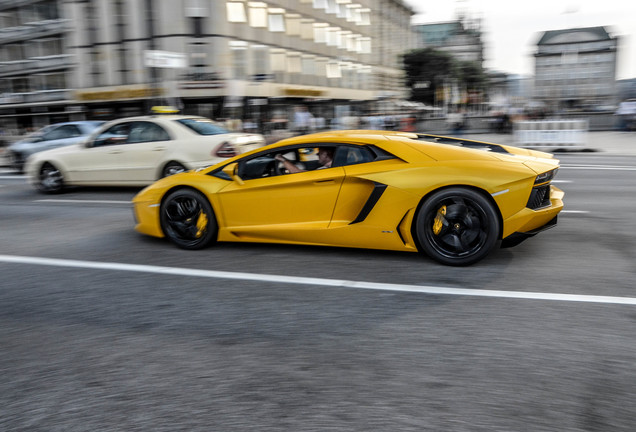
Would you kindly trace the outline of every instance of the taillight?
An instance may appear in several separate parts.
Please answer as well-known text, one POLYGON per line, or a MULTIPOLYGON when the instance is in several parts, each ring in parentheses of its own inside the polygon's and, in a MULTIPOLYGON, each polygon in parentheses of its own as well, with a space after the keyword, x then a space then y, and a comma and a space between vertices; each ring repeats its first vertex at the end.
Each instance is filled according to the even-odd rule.
POLYGON ((229 142, 223 142, 216 150, 212 152, 212 156, 220 157, 223 158, 227 158, 236 156, 238 153, 234 145, 229 142))

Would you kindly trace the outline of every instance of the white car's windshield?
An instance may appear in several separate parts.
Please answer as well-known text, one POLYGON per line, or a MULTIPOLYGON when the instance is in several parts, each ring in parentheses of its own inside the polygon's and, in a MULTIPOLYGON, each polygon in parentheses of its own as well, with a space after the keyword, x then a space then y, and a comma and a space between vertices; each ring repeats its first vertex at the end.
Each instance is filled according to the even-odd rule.
POLYGON ((221 127, 210 120, 202 119, 190 118, 192 119, 181 119, 176 121, 184 125, 198 134, 203 135, 211 135, 224 134, 229 133, 229 131, 221 127))

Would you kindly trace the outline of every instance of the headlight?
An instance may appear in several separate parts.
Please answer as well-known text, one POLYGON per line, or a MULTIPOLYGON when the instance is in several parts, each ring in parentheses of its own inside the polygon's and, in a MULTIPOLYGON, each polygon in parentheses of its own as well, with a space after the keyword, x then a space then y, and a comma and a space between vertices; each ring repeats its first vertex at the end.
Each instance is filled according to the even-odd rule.
POLYGON ((558 170, 558 168, 553 170, 537 175, 534 182, 535 185, 550 182, 555 176, 558 170))

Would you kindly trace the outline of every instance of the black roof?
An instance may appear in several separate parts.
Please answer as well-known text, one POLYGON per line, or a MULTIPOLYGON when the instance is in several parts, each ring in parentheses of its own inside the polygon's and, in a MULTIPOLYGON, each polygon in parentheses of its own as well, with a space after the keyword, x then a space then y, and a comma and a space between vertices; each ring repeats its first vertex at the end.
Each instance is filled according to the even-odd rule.
POLYGON ((537 45, 543 45, 553 43, 552 40, 557 37, 562 35, 576 33, 587 33, 593 35, 590 40, 608 40, 613 39, 606 30, 605 27, 588 27, 586 28, 576 28, 557 30, 553 30, 544 32, 537 45))

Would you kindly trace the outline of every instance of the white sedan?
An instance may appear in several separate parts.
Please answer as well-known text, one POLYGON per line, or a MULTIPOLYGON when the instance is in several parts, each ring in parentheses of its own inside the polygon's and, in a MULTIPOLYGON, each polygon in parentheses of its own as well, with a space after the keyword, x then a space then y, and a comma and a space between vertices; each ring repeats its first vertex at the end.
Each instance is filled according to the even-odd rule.
POLYGON ((155 115, 119 119, 107 123, 97 130, 83 143, 37 153, 28 158, 25 169, 31 183, 42 192, 49 193, 60 192, 66 186, 82 185, 93 186, 146 186, 160 178, 183 171, 205 167, 234 156, 265 145, 264 136, 257 134, 231 133, 208 118, 179 115, 155 115))

